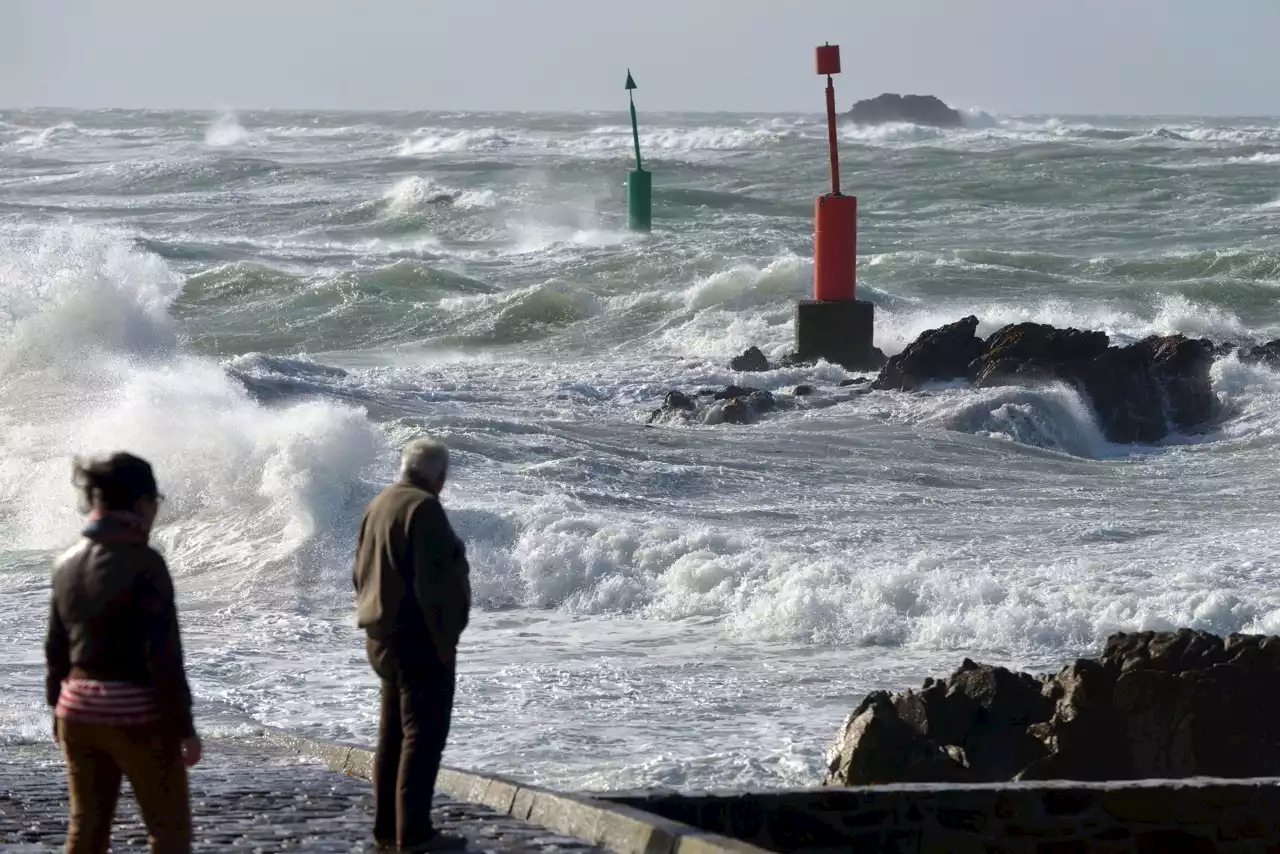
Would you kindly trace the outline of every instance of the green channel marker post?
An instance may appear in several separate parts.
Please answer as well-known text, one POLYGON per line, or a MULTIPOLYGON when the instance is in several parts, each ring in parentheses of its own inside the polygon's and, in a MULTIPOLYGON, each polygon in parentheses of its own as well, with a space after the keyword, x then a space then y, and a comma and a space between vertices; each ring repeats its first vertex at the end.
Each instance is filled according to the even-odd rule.
POLYGON ((637 86, 628 68, 626 83, 630 101, 630 110, 637 168, 629 173, 627 181, 629 226, 632 231, 651 232, 652 198, 652 174, 643 169, 640 148, 637 118, 633 92, 637 86))

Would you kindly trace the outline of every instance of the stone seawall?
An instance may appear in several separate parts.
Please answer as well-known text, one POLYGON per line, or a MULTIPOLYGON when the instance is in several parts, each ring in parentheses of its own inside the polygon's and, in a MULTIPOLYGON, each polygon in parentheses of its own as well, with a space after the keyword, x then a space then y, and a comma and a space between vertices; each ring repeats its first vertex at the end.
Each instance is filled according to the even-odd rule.
POLYGON ((1089 852, 1159 854, 1199 854, 1205 852, 1280 854, 1280 778, 1203 779, 1101 783, 1052 782, 962 785, 914 784, 749 793, 711 794, 645 793, 602 795, 611 801, 785 854, 851 852, 955 854, 1083 854, 1089 852))
MULTIPOLYGON (((480 805, 502 814, 585 842, 615 854, 768 854, 751 844, 670 819, 655 813, 598 797, 562 793, 495 776, 446 767, 439 772, 436 791, 461 802, 480 805)), ((276 747, 324 763, 329 769, 367 780, 372 779, 373 755, 370 750, 354 746, 314 741, 285 732, 267 729, 262 735, 276 747)))

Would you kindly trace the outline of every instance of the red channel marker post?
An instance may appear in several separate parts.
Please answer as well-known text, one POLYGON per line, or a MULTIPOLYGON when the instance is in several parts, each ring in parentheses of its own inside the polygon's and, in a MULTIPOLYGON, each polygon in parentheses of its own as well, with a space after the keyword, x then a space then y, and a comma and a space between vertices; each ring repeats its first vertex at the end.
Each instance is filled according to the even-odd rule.
POLYGON ((847 301, 855 299, 855 274, 857 197, 842 195, 840 186, 835 98, 832 76, 841 72, 839 46, 825 45, 816 49, 817 73, 827 77, 826 96, 831 182, 831 193, 817 198, 815 212, 814 272, 814 298, 821 301, 847 301))
POLYGON ((831 182, 831 193, 817 197, 815 208, 814 253, 814 299, 798 304, 796 321, 798 356, 807 361, 825 360, 852 370, 864 370, 877 367, 873 341, 874 309, 870 303, 857 301, 855 297, 855 271, 857 244, 857 198, 841 192, 838 154, 835 94, 832 76, 841 72, 839 47, 827 44, 816 49, 817 74, 827 76, 826 99, 831 182))

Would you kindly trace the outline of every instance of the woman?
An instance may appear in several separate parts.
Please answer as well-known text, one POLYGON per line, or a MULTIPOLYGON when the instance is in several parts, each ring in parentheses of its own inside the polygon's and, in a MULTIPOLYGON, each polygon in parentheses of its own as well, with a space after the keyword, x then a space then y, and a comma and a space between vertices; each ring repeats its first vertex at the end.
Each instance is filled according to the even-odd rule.
POLYGON ((55 709, 54 732, 66 755, 71 805, 66 851, 70 854, 105 854, 123 775, 131 781, 155 854, 184 854, 191 849, 191 821, 185 769, 199 761, 202 749, 193 725, 191 696, 185 675, 172 582, 165 561, 147 542, 161 499, 150 463, 125 452, 74 467, 74 479, 90 517, 81 542, 56 561, 46 647, 48 703, 55 709))

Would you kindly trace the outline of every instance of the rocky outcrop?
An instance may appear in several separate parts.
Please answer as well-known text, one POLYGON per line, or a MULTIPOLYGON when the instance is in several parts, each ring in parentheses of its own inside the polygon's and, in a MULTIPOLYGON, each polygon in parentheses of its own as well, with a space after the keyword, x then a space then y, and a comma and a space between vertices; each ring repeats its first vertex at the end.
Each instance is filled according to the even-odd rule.
MULTIPOLYGON (((769 362, 767 357, 758 347, 752 346, 739 355, 731 359, 729 364, 730 370, 748 372, 761 372, 779 369, 812 367, 817 363, 803 358, 796 352, 785 354, 777 365, 769 362)), ((870 361, 861 369, 871 371, 880 370, 888 360, 879 348, 872 347, 870 361)))
POLYGON ((754 372, 760 372, 770 370, 770 364, 766 356, 758 347, 752 346, 742 354, 732 359, 730 363, 731 369, 735 371, 754 372))
POLYGON ((1274 776, 1280 764, 1280 719, 1274 711, 1280 701, 1280 636, 1233 635, 1223 638, 1198 631, 1112 635, 1099 660, 1080 659, 1054 675, 1033 676, 966 660, 947 680, 927 679, 921 689, 891 694, 881 691, 870 694, 847 719, 829 756, 824 785, 856 785, 904 782, 988 782, 1043 779, 1102 780, 1157 778, 1274 776))
POLYGON ((1261 364, 1274 368, 1280 367, 1280 338, 1267 343, 1247 348, 1243 348, 1238 351, 1239 360, 1247 364, 1261 364))
POLYGON ((856 102, 847 116, 853 121, 860 124, 909 123, 946 128, 962 127, 964 123, 962 114, 934 96, 905 95, 886 93, 873 98, 856 102))
POLYGON ((662 405, 650 414, 647 423, 687 423, 693 421, 711 424, 722 423, 747 424, 755 422, 761 416, 778 408, 779 402, 771 392, 754 388, 731 385, 723 389, 703 389, 695 398, 677 390, 668 391, 662 405))
POLYGON ((715 399, 722 400, 723 404, 720 411, 725 423, 738 424, 754 423, 760 415, 773 411, 777 406, 775 398, 769 391, 754 389, 738 389, 731 387, 733 394, 717 395, 715 399))
POLYGON ((901 353, 889 358, 872 387, 877 390, 890 389, 914 390, 926 382, 967 377, 970 363, 982 355, 984 343, 975 336, 979 320, 974 316, 969 316, 957 322, 923 333, 901 353))
POLYGON ((967 367, 967 373, 978 386, 992 386, 1029 378, 1060 379, 1065 378, 1057 366, 1064 364, 1081 364, 1096 358, 1108 348, 1110 341, 1105 333, 1092 331, 1086 332, 1070 328, 1063 331, 1045 324, 1021 323, 1004 327, 985 341, 978 362, 967 367))
MULTIPOLYGON (((1045 324, 1023 323, 1005 326, 984 341, 976 336, 978 318, 971 316, 944 327, 927 331, 902 352, 890 359, 872 386, 877 389, 915 390, 927 382, 952 380, 963 377, 981 387, 1052 382, 1070 383, 1087 397, 1108 440, 1119 443, 1156 442, 1172 431, 1192 429, 1215 417, 1219 406, 1208 372, 1221 349, 1209 341, 1181 336, 1155 336, 1127 346, 1113 346, 1105 332, 1059 329, 1045 324)), ((1267 361, 1271 352, 1266 344, 1248 352, 1256 361, 1267 361)))
POLYGON ((851 400, 871 391, 865 385, 854 388, 816 380, 813 384, 803 383, 775 392, 748 386, 730 385, 723 388, 704 388, 691 395, 677 389, 667 392, 660 407, 651 410, 646 424, 687 425, 751 424, 776 411, 820 409, 851 400))

